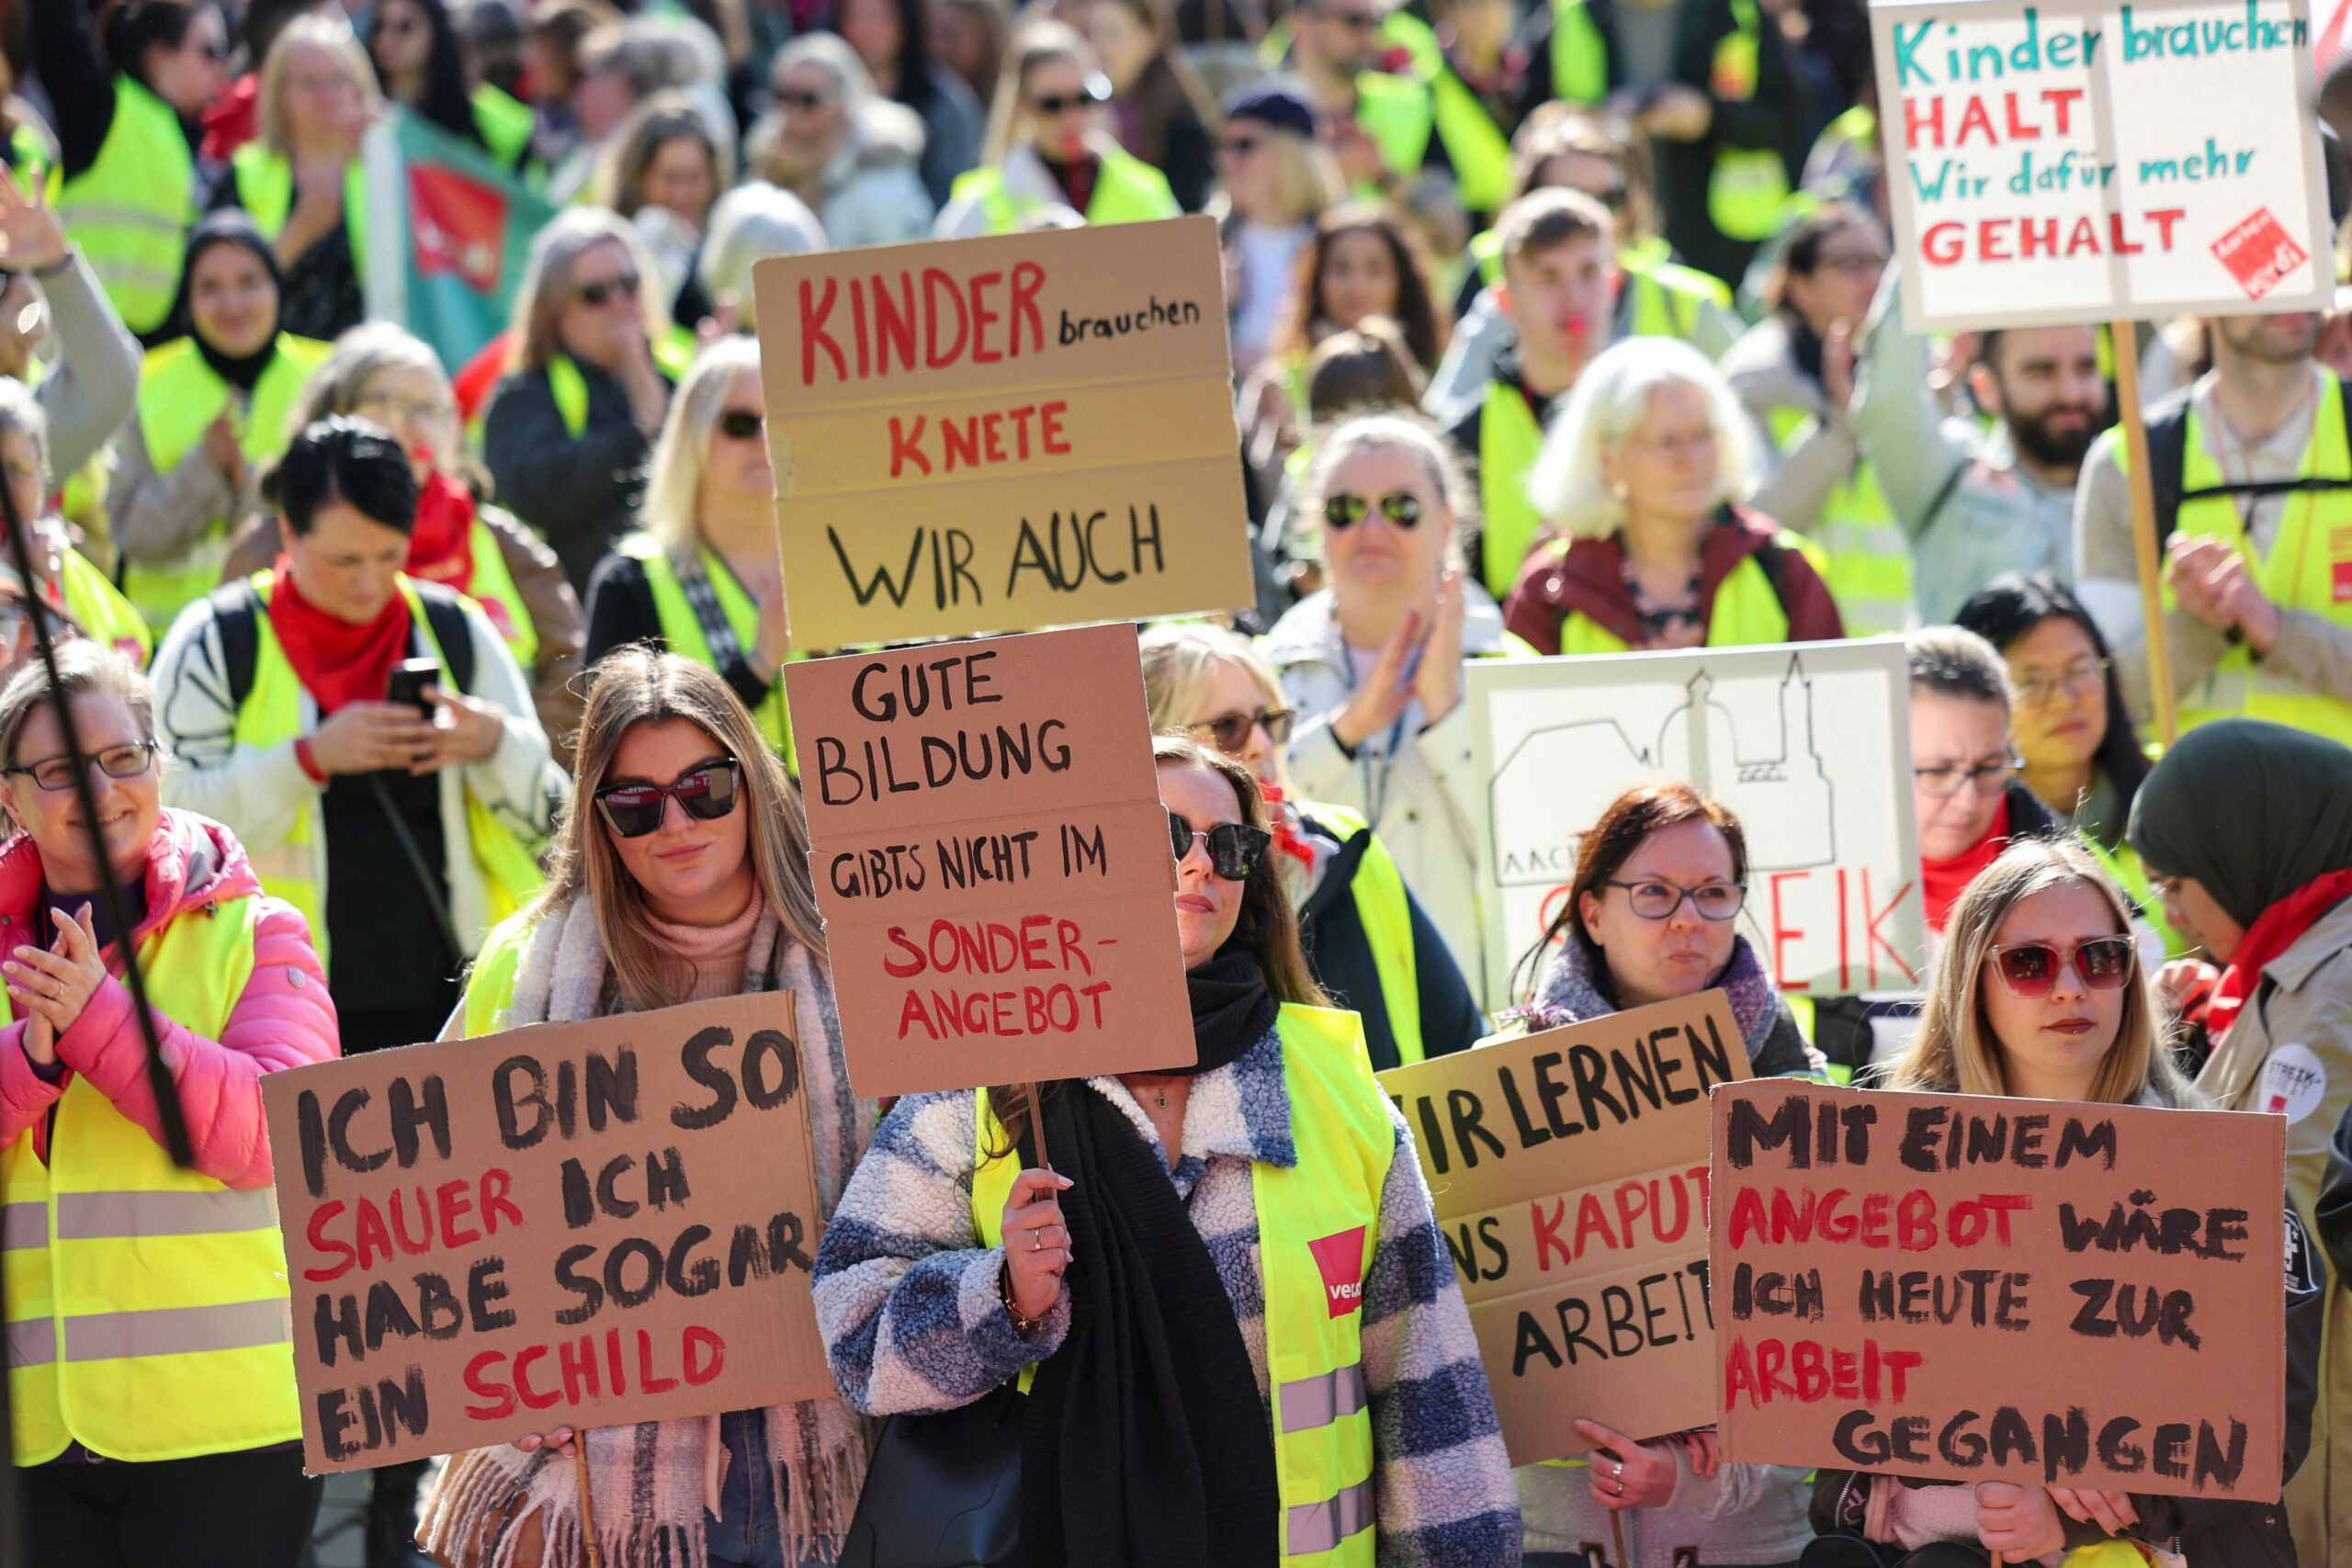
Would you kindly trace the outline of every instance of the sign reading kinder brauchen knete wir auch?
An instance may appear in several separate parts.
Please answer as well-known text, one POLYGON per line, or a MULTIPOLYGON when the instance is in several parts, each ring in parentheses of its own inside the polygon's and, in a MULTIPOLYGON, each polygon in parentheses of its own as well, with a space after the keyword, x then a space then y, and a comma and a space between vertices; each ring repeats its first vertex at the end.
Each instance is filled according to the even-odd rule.
POLYGON ((1914 332, 2324 309, 2334 291, 2324 176, 2312 116, 2310 26, 2303 0, 1898 0, 1871 6, 1889 186, 1907 325, 1914 332))

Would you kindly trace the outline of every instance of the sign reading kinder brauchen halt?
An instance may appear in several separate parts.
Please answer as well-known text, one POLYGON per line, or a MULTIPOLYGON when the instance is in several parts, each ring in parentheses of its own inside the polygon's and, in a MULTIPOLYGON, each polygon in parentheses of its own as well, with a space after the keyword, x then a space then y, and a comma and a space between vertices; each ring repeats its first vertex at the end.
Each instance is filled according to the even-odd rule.
POLYGON ((764 384, 778 487, 783 569, 797 646, 813 649, 1238 608, 1253 598, 1237 447, 1219 246, 1212 219, 1192 218, 767 259, 754 268, 764 384))
POLYGON ((790 993, 774 993, 369 1054, 266 1076, 262 1082, 288 1267, 307 1472, 358 1469, 511 1440, 526 1433, 696 1416, 818 1397, 832 1392, 808 1281, 821 1229, 790 993))
POLYGON ((1783 991, 1830 997, 1913 987, 1918 978, 1925 940, 1908 773, 1907 673, 1899 638, 1531 660, 1473 660, 1464 668, 1476 777, 1488 781, 1483 823, 1490 892, 1485 931, 1488 998, 1510 997, 1512 969, 1544 933, 1566 898, 1579 840, 1620 792, 1646 779, 1680 778, 1725 803, 1742 820, 1749 855, 1748 892, 1743 922, 1767 971, 1783 991))
POLYGON ((1406 1114, 1461 1281, 1513 1462, 1526 1464, 1589 1450, 1571 1423, 1584 1416, 1640 1439, 1713 1423, 1714 1330, 1708 1279, 1709 1089, 1749 1077, 1746 1048, 1723 992, 1713 991, 1386 1071, 1380 1081, 1406 1114))
POLYGON ((786 668, 811 840, 811 869, 828 939, 847 1060, 857 1090, 872 1097, 1178 1066, 1197 1059, 1175 915, 1169 815, 1159 797, 1135 627, 1120 624, 797 662, 786 668))
POLYGON ((2313 66, 2304 0, 1872 0, 1883 137, 1907 324, 1913 332, 2325 309, 2335 287, 2324 175, 2312 110, 2313 66))
POLYGON ((1724 1455, 1740 1461, 1860 1468, 1947 1481, 1985 1480, 2261 1501, 2279 1495, 2285 1410, 2284 1118, 2255 1113, 2176 1111, 2004 1098, 1861 1091, 1770 1078, 1715 1091, 1713 1140, 1719 1425, 1724 1455))

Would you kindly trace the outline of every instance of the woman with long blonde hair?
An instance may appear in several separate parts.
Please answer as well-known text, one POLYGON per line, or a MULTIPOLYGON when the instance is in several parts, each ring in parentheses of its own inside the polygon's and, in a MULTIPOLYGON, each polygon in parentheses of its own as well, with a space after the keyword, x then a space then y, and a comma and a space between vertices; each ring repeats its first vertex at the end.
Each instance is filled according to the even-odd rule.
MULTIPOLYGON (((579 740, 573 806, 560 827, 544 893, 489 937, 444 1038, 472 1038, 531 1023, 572 1021, 755 992, 792 992, 820 1202, 829 1215, 865 1149, 874 1109, 852 1095, 821 928, 808 875, 807 826, 790 783, 742 706, 716 674, 678 656, 629 648, 597 665, 579 740)), ((570 1427, 454 1456, 426 1506, 419 1541, 452 1568, 580 1562, 582 1543, 574 1464, 540 1461, 543 1448, 571 1456, 584 1439, 593 1495, 637 1501, 599 1509, 596 1530, 606 1562, 794 1563, 837 1552, 862 1483, 866 1450, 860 1422, 838 1399, 575 1433, 570 1427)))

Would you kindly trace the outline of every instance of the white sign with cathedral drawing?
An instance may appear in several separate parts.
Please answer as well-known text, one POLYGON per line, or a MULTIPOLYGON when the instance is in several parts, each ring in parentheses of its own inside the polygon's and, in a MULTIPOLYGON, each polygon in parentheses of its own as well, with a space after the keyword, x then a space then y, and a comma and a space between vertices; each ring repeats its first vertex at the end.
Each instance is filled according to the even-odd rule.
POLYGON ((1530 660, 1472 660, 1465 669, 1476 777, 1486 780, 1484 874, 1489 914, 1486 958, 1489 998, 1523 999, 1529 982, 1521 964, 1548 930, 1566 896, 1580 839, 1621 791, 1647 778, 1681 777, 1725 803, 1744 823, 1749 854, 1748 897, 1740 927, 1785 992, 1829 996, 1911 987, 1923 969, 1924 930, 1908 770, 1907 682, 1902 641, 1886 639, 1530 660))

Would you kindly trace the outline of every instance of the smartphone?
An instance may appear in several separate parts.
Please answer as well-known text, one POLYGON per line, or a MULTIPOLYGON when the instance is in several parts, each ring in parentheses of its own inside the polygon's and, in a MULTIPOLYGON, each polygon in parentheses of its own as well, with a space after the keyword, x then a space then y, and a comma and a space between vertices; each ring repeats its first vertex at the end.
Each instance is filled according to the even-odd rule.
POLYGON ((435 707, 422 695, 425 687, 440 685, 443 679, 442 669, 438 660, 427 657, 402 660, 391 672, 386 701, 394 704, 406 704, 414 706, 428 722, 435 716, 435 707))

